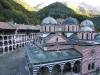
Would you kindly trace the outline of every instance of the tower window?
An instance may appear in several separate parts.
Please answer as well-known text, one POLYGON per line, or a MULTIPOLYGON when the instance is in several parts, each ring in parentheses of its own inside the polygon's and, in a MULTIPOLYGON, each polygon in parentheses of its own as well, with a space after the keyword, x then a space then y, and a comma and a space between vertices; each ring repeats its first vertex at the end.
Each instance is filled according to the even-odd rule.
POLYGON ((46 31, 46 25, 45 27, 45 33, 46 31))
POLYGON ((87 36, 87 41, 88 39, 88 32, 86 38, 87 36))

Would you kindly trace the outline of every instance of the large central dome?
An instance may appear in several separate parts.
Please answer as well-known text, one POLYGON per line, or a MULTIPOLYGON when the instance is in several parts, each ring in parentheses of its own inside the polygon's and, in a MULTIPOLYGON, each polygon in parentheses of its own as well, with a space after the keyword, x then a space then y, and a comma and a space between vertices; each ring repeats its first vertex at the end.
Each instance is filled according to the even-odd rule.
POLYGON ((49 16, 47 17, 43 20, 41 24, 43 25, 46 24, 54 24, 52 25, 57 24, 56 20, 53 18, 49 16))
POLYGON ((65 20, 63 23, 64 24, 73 24, 77 25, 77 22, 74 18, 70 17, 66 19, 65 20))

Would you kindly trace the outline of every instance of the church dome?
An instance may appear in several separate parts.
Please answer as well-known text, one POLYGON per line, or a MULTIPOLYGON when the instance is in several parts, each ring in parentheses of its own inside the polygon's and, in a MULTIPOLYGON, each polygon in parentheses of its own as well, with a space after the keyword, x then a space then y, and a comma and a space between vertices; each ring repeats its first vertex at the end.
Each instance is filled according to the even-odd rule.
POLYGON ((51 52, 50 55, 55 58, 59 57, 58 56, 56 52, 51 52))
POLYGON ((61 53, 65 56, 69 56, 69 54, 65 51, 64 51, 61 53))
POLYGON ((77 26, 77 22, 74 18, 70 17, 64 20, 66 21, 63 21, 63 24, 76 24, 77 26))
POLYGON ((80 26, 84 26, 82 27, 86 26, 90 26, 88 27, 94 26, 93 22, 89 20, 85 20, 81 22, 80 26))
POLYGON ((70 37, 71 40, 76 40, 74 41, 78 40, 78 34, 77 33, 73 33, 70 37))
POLYGON ((87 27, 83 27, 82 26, 81 31, 87 32, 86 31, 92 32, 93 30, 91 28, 86 26, 87 27))
POLYGON ((44 24, 57 24, 57 21, 53 18, 49 16, 47 17, 43 20, 41 24, 43 25, 44 24))
POLYGON ((36 58, 40 60, 42 60, 46 59, 46 55, 42 54, 44 53, 40 53, 36 55, 36 58))
POLYGON ((100 40, 100 34, 98 34, 95 36, 95 40, 100 40))

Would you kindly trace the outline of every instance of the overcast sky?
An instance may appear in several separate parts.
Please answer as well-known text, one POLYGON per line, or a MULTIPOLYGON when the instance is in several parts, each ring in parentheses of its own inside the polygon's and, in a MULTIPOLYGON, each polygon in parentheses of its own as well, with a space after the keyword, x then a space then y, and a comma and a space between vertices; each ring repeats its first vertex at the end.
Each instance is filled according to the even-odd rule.
POLYGON ((94 6, 100 6, 100 0, 24 0, 31 4, 38 4, 42 2, 52 3, 57 1, 61 2, 68 1, 77 2, 77 3, 81 2, 85 2, 94 6))

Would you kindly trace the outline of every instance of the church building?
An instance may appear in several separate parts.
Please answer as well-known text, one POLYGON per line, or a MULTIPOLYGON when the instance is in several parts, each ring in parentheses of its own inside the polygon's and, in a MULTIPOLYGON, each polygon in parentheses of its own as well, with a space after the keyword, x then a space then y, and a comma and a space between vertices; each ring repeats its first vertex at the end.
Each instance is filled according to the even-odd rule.
POLYGON ((93 72, 100 68, 100 33, 96 33, 95 31, 95 27, 92 21, 91 21, 87 19, 83 21, 79 24, 77 20, 71 17, 64 19, 59 19, 55 20, 55 19, 49 16, 44 19, 43 20, 41 24, 36 26, 40 31, 41 32, 37 33, 33 38, 34 41, 32 43, 28 43, 24 46, 25 48, 25 56, 28 68, 29 68, 29 73, 32 75, 85 75, 89 73, 93 72))

